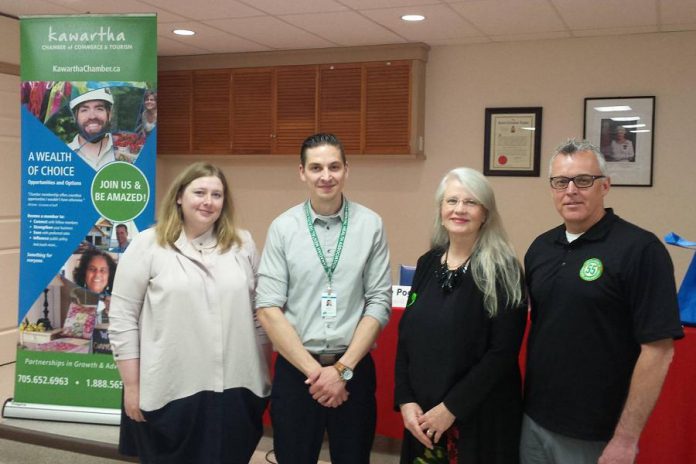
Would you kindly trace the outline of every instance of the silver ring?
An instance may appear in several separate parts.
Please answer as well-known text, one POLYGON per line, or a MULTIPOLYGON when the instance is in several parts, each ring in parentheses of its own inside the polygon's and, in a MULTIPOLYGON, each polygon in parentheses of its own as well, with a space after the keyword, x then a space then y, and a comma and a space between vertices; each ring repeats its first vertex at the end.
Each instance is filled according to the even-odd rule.
POLYGON ((436 434, 435 433, 434 431, 429 429, 427 432, 427 435, 431 437, 432 437, 436 434))

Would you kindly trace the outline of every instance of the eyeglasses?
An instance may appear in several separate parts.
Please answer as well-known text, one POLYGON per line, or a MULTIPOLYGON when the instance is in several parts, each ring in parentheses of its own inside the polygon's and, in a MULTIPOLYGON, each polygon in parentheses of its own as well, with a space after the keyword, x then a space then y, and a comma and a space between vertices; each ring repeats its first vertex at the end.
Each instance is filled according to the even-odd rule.
POLYGON ((452 198, 448 198, 443 201, 448 206, 454 208, 461 202, 465 209, 472 209, 482 205, 481 203, 475 200, 471 199, 464 199, 452 198))
POLYGON ((591 187, 594 183, 596 179, 604 178, 607 176, 601 175, 597 176, 585 174, 583 174, 573 177, 560 176, 550 177, 550 183, 551 187, 557 190, 561 190, 566 189, 571 181, 574 183, 577 188, 585 189, 591 187))

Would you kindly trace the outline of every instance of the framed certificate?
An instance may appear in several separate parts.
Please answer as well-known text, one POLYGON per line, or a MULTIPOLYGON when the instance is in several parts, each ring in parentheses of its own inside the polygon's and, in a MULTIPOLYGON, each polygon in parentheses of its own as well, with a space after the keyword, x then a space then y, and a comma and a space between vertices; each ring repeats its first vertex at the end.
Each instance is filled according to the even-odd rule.
POLYGON ((607 170, 612 186, 639 186, 648 187, 652 186, 653 146, 654 136, 655 96, 642 96, 640 97, 610 97, 586 98, 584 112, 584 137, 600 149, 607 162, 607 170))
POLYGON ((488 176, 523 176, 538 177, 540 173, 540 158, 542 107, 521 107, 519 108, 485 108, 484 174, 488 176))

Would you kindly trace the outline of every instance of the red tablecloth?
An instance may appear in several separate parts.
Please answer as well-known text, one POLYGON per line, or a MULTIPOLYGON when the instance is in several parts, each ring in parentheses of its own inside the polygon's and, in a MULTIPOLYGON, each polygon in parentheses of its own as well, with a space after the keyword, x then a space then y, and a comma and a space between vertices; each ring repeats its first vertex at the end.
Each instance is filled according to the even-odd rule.
POLYGON ((400 413, 393 410, 394 396, 394 367, 399 323, 403 314, 404 308, 393 308, 391 318, 388 324, 381 333, 377 341, 377 347, 372 352, 377 374, 377 434, 393 438, 402 438, 403 430, 403 423, 400 413))
POLYGON ((696 463, 696 328, 685 327, 685 338, 675 343, 675 355, 658 402, 643 432, 639 446, 638 464, 679 464, 696 463))

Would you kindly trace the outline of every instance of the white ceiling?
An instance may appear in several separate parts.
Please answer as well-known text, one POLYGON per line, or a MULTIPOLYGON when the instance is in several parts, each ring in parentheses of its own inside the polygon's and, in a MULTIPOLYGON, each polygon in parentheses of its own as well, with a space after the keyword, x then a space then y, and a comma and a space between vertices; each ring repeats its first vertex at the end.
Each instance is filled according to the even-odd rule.
POLYGON ((50 14, 154 12, 158 14, 158 55, 196 55, 200 54, 242 52, 421 42, 432 45, 497 42, 696 30, 696 0, 127 0, 109 1, 87 0, 0 0, 0 13, 12 16, 50 14), (399 18, 406 13, 424 14, 428 19, 419 23, 406 23, 399 18), (174 36, 171 31, 177 27, 197 31, 193 37, 174 36))

